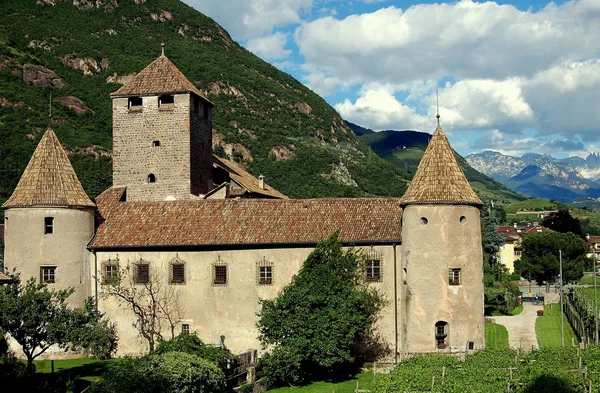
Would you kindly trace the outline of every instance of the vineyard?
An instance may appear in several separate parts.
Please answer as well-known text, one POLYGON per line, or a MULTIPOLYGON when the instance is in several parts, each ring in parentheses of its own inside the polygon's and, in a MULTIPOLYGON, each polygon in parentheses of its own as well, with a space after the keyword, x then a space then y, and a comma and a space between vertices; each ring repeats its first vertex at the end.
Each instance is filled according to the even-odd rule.
POLYGON ((378 376, 373 392, 380 393, 426 392, 449 393, 483 392, 487 393, 504 392, 574 392, 600 392, 600 347, 590 347, 584 350, 572 348, 557 348, 536 350, 526 353, 520 353, 514 350, 484 350, 468 356, 463 360, 445 355, 436 354, 415 356, 400 363, 387 375, 378 376))
MULTIPOLYGON (((594 331, 596 327, 595 316, 595 309, 596 305, 594 297, 594 288, 590 287, 574 287, 569 290, 568 296, 565 296, 566 301, 565 314, 574 329, 583 342, 594 343, 595 339, 594 331)), ((597 300, 600 301, 600 295, 597 300)))

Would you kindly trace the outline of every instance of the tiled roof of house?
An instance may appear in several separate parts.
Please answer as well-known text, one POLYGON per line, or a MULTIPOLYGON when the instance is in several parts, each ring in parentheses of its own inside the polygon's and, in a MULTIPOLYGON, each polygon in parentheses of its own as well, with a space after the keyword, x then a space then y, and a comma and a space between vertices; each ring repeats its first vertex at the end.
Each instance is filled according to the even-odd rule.
POLYGON ((517 230, 518 229, 513 226, 499 226, 498 229, 499 232, 503 233, 503 234, 513 238, 518 238, 519 236, 519 234, 517 230))
POLYGON ((0 283, 4 283, 11 282, 13 281, 13 277, 0 271, 0 283))
POLYGON ((243 187, 249 192, 254 194, 258 194, 269 197, 284 199, 288 197, 274 189, 265 182, 264 185, 264 189, 259 187, 259 180, 237 164, 229 160, 223 159, 213 154, 213 165, 220 167, 229 173, 231 179, 243 187))
POLYGON ((359 198, 355 199, 236 199, 148 202, 118 202, 126 188, 111 188, 99 196, 96 201, 103 220, 90 247, 94 249, 109 248, 128 248, 162 246, 210 246, 233 245, 274 244, 314 244, 326 238, 336 230, 340 230, 342 239, 347 243, 378 242, 399 242, 401 237, 400 221, 402 212, 398 199, 359 198))
POLYGON ((212 104, 184 75, 166 56, 162 55, 137 74, 133 79, 111 94, 112 97, 125 96, 136 96, 183 93, 193 93, 204 99, 208 103, 212 104))
POLYGON ((479 197, 475 194, 458 163, 443 129, 438 126, 429 143, 416 172, 406 192, 401 199, 401 206, 413 204, 453 204, 481 206, 483 204, 479 197))
POLYGON ((65 151, 53 131, 49 128, 42 137, 16 187, 12 195, 4 204, 4 208, 45 206, 68 207, 94 207, 95 205, 86 194, 78 179, 65 151))

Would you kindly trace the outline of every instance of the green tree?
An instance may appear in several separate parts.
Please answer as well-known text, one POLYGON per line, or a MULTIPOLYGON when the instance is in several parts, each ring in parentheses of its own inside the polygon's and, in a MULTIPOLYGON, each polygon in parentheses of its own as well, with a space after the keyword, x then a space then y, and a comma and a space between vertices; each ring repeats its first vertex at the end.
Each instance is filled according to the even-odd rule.
POLYGON ((539 285, 554 281, 559 275, 559 250, 562 250, 562 261, 564 282, 572 282, 578 280, 583 274, 583 268, 588 263, 586 255, 586 246, 585 241, 573 233, 544 232, 525 235, 522 242, 522 256, 520 260, 515 263, 515 268, 521 272, 521 276, 534 278, 539 285))
POLYGON ((233 356, 228 349, 212 345, 208 345, 202 342, 196 333, 182 333, 170 340, 165 340, 159 339, 158 345, 154 353, 181 352, 191 354, 210 361, 218 365, 223 370, 225 370, 230 360, 233 360, 233 356))
POLYGON ((37 283, 32 277, 24 286, 19 282, 0 287, 0 328, 8 333, 21 345, 30 369, 33 369, 33 360, 42 354, 53 345, 57 345, 62 348, 71 349, 81 348, 86 349, 93 347, 98 341, 107 340, 106 336, 115 333, 108 331, 113 327, 102 319, 102 315, 96 311, 93 303, 90 299, 82 309, 74 309, 67 307, 66 301, 73 292, 73 288, 59 291, 50 290, 45 283, 37 283))
POLYGON ((558 232, 565 233, 571 232, 582 238, 585 236, 582 229, 581 223, 578 219, 571 216, 570 212, 566 209, 562 209, 558 211, 551 213, 542 220, 541 225, 558 232))
POLYGON ((263 371, 270 386, 284 383, 293 384, 299 383, 326 375, 335 375, 352 364, 355 345, 367 337, 369 329, 384 301, 377 292, 363 283, 362 276, 364 265, 364 259, 360 253, 354 250, 343 250, 341 241, 336 232, 328 240, 320 242, 304 263, 300 271, 274 300, 261 300, 262 309, 258 314, 259 337, 264 348, 273 348, 270 354, 263 358, 263 371))

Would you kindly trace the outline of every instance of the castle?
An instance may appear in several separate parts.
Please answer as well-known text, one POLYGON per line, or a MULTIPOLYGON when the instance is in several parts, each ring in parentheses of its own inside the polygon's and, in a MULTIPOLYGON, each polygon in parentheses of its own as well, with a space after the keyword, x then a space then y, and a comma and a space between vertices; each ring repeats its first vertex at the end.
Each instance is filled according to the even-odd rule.
POLYGON ((467 181, 439 122, 413 179, 403 198, 289 199, 232 162, 212 155, 212 104, 164 54, 111 95, 113 115, 113 186, 92 201, 87 197, 55 133, 49 128, 41 139, 12 196, 5 202, 5 264, 21 273, 21 278, 36 277, 57 289, 75 287, 70 303, 80 306, 89 295, 96 299, 99 309, 118 325, 119 355, 146 352, 147 346, 132 325, 135 316, 114 298, 103 296, 103 282, 124 268, 138 286, 155 280, 178 297, 181 314, 175 322, 177 331, 195 331, 206 343, 218 343, 222 335, 233 353, 259 348, 256 325, 260 299, 274 298, 299 269, 316 244, 338 230, 345 245, 363 249, 369 259, 363 277, 388 300, 376 324, 377 335, 389 350, 388 360, 396 360, 408 354, 423 352, 465 352, 484 348, 484 300, 481 237, 479 211, 482 204, 467 181))

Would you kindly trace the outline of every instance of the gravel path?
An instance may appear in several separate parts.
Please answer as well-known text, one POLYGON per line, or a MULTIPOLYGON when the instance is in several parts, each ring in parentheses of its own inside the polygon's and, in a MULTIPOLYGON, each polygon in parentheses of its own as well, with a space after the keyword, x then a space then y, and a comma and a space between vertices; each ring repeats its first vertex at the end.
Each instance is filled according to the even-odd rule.
POLYGON ((524 309, 519 315, 513 316, 500 316, 494 317, 496 323, 500 324, 506 327, 509 335, 509 347, 517 349, 526 350, 526 351, 539 348, 535 331, 535 323, 537 316, 536 311, 539 309, 543 309, 543 305, 533 305, 530 303, 524 303, 524 309))

